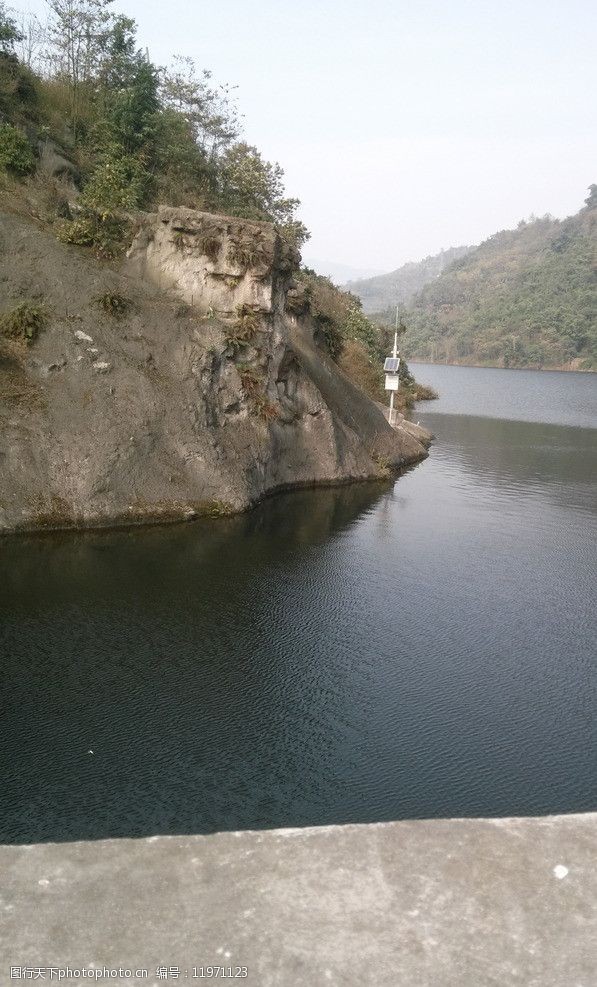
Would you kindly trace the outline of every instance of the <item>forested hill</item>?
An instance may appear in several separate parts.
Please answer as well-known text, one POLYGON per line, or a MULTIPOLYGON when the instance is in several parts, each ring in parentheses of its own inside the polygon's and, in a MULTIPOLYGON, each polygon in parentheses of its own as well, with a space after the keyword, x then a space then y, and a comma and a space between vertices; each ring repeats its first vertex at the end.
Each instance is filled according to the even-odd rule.
POLYGON ((517 367, 536 367, 597 370, 597 280, 596 276, 597 214, 597 185, 592 185, 584 207, 575 215, 560 221, 549 216, 520 223, 516 229, 499 232, 450 266, 441 276, 424 287, 412 302, 405 319, 408 329, 403 348, 410 358, 439 362, 517 367))
POLYGON ((395 271, 370 278, 351 281, 347 285, 348 290, 360 298, 365 312, 370 314, 382 312, 410 302, 416 293, 420 291, 424 286, 438 277, 454 261, 464 256, 474 248, 466 246, 461 246, 442 250, 439 254, 428 257, 419 262, 406 263, 395 271))

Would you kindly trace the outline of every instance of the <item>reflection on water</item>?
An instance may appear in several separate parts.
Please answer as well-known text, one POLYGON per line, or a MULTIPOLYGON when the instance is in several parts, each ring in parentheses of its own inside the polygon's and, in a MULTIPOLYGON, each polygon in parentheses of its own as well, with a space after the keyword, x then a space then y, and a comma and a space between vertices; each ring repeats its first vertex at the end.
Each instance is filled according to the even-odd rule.
POLYGON ((535 491, 542 497, 556 498, 565 506, 593 512, 596 504, 595 472, 597 433, 594 429, 572 429, 554 425, 432 413, 425 415, 425 424, 441 438, 433 451, 433 458, 446 469, 456 469, 468 483, 473 482, 481 487, 485 496, 495 497, 500 489, 528 496, 535 491))
POLYGON ((219 593, 227 582, 256 565, 265 565, 281 553, 317 545, 349 526, 380 499, 389 484, 361 483, 336 488, 297 492, 288 497, 273 497, 253 512, 217 520, 201 520, 189 525, 159 526, 118 531, 94 531, 22 537, 0 541, 0 567, 5 589, 10 593, 15 610, 13 617, 24 621, 34 611, 67 606, 72 602, 98 606, 127 599, 133 607, 154 606, 154 599, 186 570, 192 579, 189 590, 213 593, 217 583, 219 593))
POLYGON ((445 415, 426 416, 439 438, 429 459, 391 486, 368 485, 283 495, 244 517, 171 528, 0 541, 0 642, 5 710, 2 720, 3 771, 0 840, 21 842, 469 814, 512 814, 597 808, 595 770, 597 760, 594 584, 597 517, 590 486, 595 464, 594 431, 445 415))
POLYGON ((418 380, 434 387, 439 394, 439 400, 432 403, 434 414, 467 415, 593 428, 597 427, 597 374, 593 373, 496 369, 417 364, 414 368, 418 380))

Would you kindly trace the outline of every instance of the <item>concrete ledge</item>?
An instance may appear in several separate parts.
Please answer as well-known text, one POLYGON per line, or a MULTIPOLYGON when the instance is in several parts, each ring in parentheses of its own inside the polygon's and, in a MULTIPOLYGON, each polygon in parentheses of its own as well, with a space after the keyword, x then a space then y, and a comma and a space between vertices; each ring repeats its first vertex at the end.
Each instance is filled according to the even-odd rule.
MULTIPOLYGON (((258 986, 379 985, 414 987, 595 987, 597 977, 597 814, 523 819, 413 821, 367 825, 27 846, 1 847, 2 898, 1 983, 12 984, 9 966, 147 968, 147 980, 123 977, 98 982, 125 985, 203 982, 193 978, 193 966, 248 966, 247 984, 258 986), (179 978, 158 979, 156 969, 179 966, 179 978)), ((71 978, 61 983, 88 984, 88 979, 71 978)))

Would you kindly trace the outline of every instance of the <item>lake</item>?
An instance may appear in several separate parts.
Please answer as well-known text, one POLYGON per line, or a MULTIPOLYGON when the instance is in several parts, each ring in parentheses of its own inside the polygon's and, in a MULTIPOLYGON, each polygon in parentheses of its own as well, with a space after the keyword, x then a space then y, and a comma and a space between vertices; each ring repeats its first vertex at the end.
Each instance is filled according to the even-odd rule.
POLYGON ((371 484, 281 495, 246 516, 165 528, 0 540, 0 640, 3 696, 0 842, 27 842, 447 816, 539 814, 597 809, 596 498, 597 378, 591 375, 416 365, 417 377, 441 390, 441 400, 420 406, 414 414, 438 436, 428 459, 391 484, 371 484))

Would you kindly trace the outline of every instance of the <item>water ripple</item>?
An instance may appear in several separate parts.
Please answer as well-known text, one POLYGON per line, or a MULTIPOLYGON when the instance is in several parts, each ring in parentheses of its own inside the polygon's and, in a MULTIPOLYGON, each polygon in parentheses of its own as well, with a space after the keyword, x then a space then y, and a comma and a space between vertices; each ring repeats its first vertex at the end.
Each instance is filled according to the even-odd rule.
POLYGON ((533 813, 597 808, 595 702, 597 689, 594 590, 597 514, 589 493, 596 449, 582 429, 500 422, 498 431, 484 420, 437 416, 438 443, 429 459, 390 489, 377 486, 287 495, 242 518, 161 530, 5 541, 0 558, 0 647, 3 655, 2 790, 0 841, 25 842, 449 815, 533 813))

